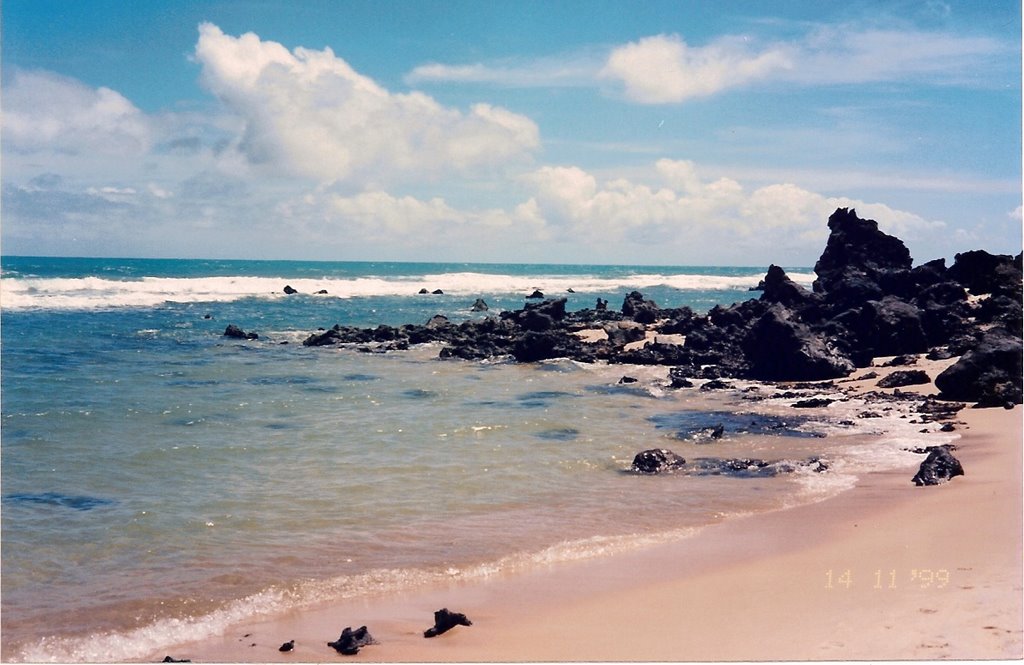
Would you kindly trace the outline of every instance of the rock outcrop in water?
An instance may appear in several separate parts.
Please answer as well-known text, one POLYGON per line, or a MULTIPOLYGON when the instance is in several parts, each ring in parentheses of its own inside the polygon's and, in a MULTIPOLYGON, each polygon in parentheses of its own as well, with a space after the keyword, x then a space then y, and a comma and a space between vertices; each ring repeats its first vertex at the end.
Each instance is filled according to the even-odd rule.
POLYGON ((648 475, 678 473, 703 476, 712 475, 722 475, 745 478, 774 476, 780 473, 788 473, 804 467, 820 473, 828 468, 827 463, 817 457, 802 461, 781 460, 777 461, 744 458, 740 459, 700 458, 688 461, 670 450, 662 449, 650 449, 638 453, 634 458, 630 472, 648 475))
POLYGON ((596 308, 567 312, 565 297, 528 303, 523 308, 457 323, 435 318, 423 325, 362 329, 339 326, 312 334, 303 342, 307 347, 346 344, 374 351, 395 350, 430 341, 444 344, 439 357, 470 360, 505 357, 524 363, 564 357, 579 361, 659 365, 670 365, 673 385, 684 386, 692 379, 744 378, 773 381, 823 380, 848 376, 855 368, 869 366, 873 357, 928 353, 932 357, 963 357, 935 382, 944 398, 996 405, 1022 402, 1021 344, 1021 258, 978 251, 959 254, 949 269, 942 258, 912 268, 912 257, 902 241, 879 230, 876 221, 859 218, 853 209, 839 208, 828 218, 829 238, 815 268, 816 278, 810 291, 793 282, 779 266, 771 265, 761 285, 762 296, 700 315, 687 308, 663 308, 634 290, 626 295, 618 312, 599 299, 596 308), (683 336, 684 343, 661 341, 658 336, 683 336), (584 340, 582 333, 595 333, 598 338, 584 340))

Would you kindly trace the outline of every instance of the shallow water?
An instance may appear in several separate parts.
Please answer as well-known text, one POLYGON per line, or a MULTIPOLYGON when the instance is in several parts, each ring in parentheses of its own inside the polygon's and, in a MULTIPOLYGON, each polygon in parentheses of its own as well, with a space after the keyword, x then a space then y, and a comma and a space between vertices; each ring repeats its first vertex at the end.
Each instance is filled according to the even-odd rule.
MULTIPOLYGON (((421 322, 434 312, 466 317, 465 301, 384 294, 337 300, 222 295, 211 301, 99 306, 67 285, 51 285, 78 305, 6 307, 8 292, 28 293, 5 263, 3 342, 3 658, 7 660, 118 660, 138 658, 163 645, 211 634, 240 619, 332 598, 380 592, 453 577, 471 577, 608 553, 693 533, 699 527, 735 515, 785 507, 841 491, 864 469, 912 464, 918 459, 900 448, 914 437, 911 426, 896 435, 871 433, 867 420, 856 427, 802 421, 783 402, 746 400, 741 394, 667 389, 666 368, 585 365, 560 360, 531 365, 439 360, 437 345, 386 354, 304 347, 297 343, 317 325, 421 322), (648 477, 625 473, 637 451, 667 446, 685 457, 796 459, 821 456, 833 463, 829 474, 797 473, 765 478, 677 475, 648 477), (220 337, 227 322, 261 330, 261 340, 240 342, 220 337), (725 435, 710 444, 695 434, 724 422, 725 435), (624 373, 641 379, 636 384, 618 385, 624 373)), ((662 306, 679 306, 707 298, 746 298, 745 292, 662 289, 662 306)), ((589 304, 594 293, 615 294, 615 274, 596 291, 575 295, 589 304)), ((515 301, 515 293, 476 291, 491 302, 515 301)), ((542 280, 529 274, 514 276, 524 284, 542 280)), ((294 274, 260 279, 298 282, 294 274)), ((583 276, 558 276, 581 284, 583 276)))

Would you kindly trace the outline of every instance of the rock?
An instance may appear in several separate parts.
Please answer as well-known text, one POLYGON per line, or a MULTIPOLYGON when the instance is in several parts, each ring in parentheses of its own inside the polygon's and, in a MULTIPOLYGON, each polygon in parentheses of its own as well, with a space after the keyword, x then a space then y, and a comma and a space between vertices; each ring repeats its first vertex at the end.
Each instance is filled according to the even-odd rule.
POLYGON ((646 474, 654 474, 674 471, 686 465, 686 460, 668 449, 649 449, 635 455, 631 468, 634 472, 646 474))
POLYGON ((489 308, 486 302, 481 298, 477 298, 471 307, 471 311, 477 312, 482 311, 488 311, 489 308))
POLYGON ((906 366, 915 365, 918 360, 917 356, 907 354, 905 355, 899 355, 886 362, 882 365, 883 367, 906 366))
POLYGON ((298 291, 289 285, 286 285, 283 290, 284 294, 291 295, 296 294, 299 292, 298 291))
POLYGON ((719 390, 728 390, 733 388, 733 384, 722 379, 714 378, 701 385, 700 390, 704 391, 719 390))
POLYGON ((857 217, 855 209, 839 208, 829 217, 828 226, 830 233, 824 251, 813 268, 818 277, 813 284, 814 292, 830 294, 845 292, 850 295, 872 291, 881 292, 878 282, 884 273, 901 270, 910 270, 912 263, 911 255, 902 241, 879 230, 876 221, 857 217))
POLYGON ((825 398, 808 398, 810 399, 800 400, 791 405, 794 408, 818 408, 827 407, 836 400, 825 398))
POLYGON ((869 302, 863 309, 863 325, 866 330, 866 339, 862 340, 870 349, 873 356, 884 356, 923 353, 928 350, 928 342, 922 326, 921 313, 917 306, 893 296, 885 296, 881 300, 869 302))
POLYGON ((353 631, 351 627, 345 627, 337 641, 327 643, 327 646, 331 647, 343 655, 356 655, 362 647, 371 645, 380 644, 369 633, 365 625, 353 631))
POLYGON ((336 344, 344 340, 339 330, 334 327, 325 331, 322 331, 312 334, 303 341, 303 346, 326 346, 336 344))
POLYGON ((443 290, 439 289, 437 289, 431 292, 434 295, 442 295, 444 294, 443 290))
POLYGON ((542 299, 546 296, 539 290, 535 290, 529 295, 525 297, 528 299, 542 299))
POLYGON ((425 288, 421 288, 418 292, 419 295, 429 294, 429 291, 425 288))
POLYGON ((1022 404, 1022 340, 998 329, 993 329, 983 335, 974 348, 966 352, 959 360, 936 377, 935 383, 943 399, 975 402, 984 406, 1003 406, 1007 403, 1022 404))
POLYGON ((782 268, 772 264, 768 269, 765 277, 759 285, 762 294, 760 300, 767 303, 778 303, 794 310, 799 310, 819 306, 822 299, 816 294, 809 292, 805 289, 791 280, 782 268))
POLYGON ((166 663, 190 663, 193 662, 189 659, 176 659, 169 655, 164 658, 161 662, 166 663))
POLYGON ((620 385, 637 383, 638 379, 634 377, 623 375, 617 383, 620 385))
POLYGON ((452 325, 449 319, 442 315, 438 314, 431 317, 423 326, 429 329, 437 329, 452 325))
POLYGON ((917 473, 912 479, 916 486, 937 485, 949 481, 954 477, 964 475, 964 471, 960 462, 950 453, 955 447, 948 445, 926 447, 922 452, 927 452, 928 456, 922 463, 917 473))
POLYGON ((1020 268, 1015 264, 1014 257, 1007 255, 993 255, 983 249, 956 254, 953 265, 948 270, 948 276, 963 285, 973 294, 1000 293, 1006 295, 1016 295, 1019 301, 1021 277, 1020 268))
POLYGON ((795 321, 792 312, 779 304, 773 304, 765 314, 754 323, 743 342, 743 349, 750 366, 750 378, 773 381, 800 380, 809 381, 844 377, 854 369, 853 363, 829 345, 827 341, 814 333, 805 325, 795 321))
POLYGON ((951 432, 956 430, 954 423, 947 422, 940 427, 940 431, 945 432, 951 432))
POLYGON ((229 324, 224 331, 223 336, 235 339, 243 339, 254 340, 259 338, 258 334, 254 332, 246 332, 234 324, 229 324))
POLYGON ((316 295, 327 295, 328 293, 329 292, 325 289, 321 289, 321 290, 316 291, 316 295))
POLYGON ((621 347, 627 344, 645 339, 646 335, 646 325, 633 321, 626 320, 605 324, 603 328, 607 335, 609 343, 614 346, 621 347))
POLYGON ((688 368, 682 367, 672 367, 669 371, 669 376, 672 388, 686 388, 693 387, 694 384, 688 378, 689 373, 688 368))
POLYGON ((583 342, 577 337, 567 335, 563 332, 550 330, 542 331, 528 330, 513 341, 511 351, 516 360, 521 363, 532 363, 559 358, 574 358, 583 342))
POLYGON ((442 634, 459 625, 466 626, 471 626, 472 622, 467 618, 465 614, 451 612, 446 608, 434 612, 434 617, 435 625, 424 632, 424 637, 429 638, 442 634))
POLYGON ((912 385, 922 385, 931 383, 931 379, 925 371, 921 370, 900 370, 891 373, 877 382, 877 386, 883 388, 889 388, 902 387, 912 385))
POLYGON ((289 641, 282 644, 279 648, 279 652, 289 652, 293 650, 295 645, 294 639, 289 641))
POLYGON ((622 307, 622 312, 625 317, 630 318, 637 322, 647 324, 654 323, 659 317, 660 308, 654 301, 648 300, 638 291, 632 291, 625 298, 622 307))

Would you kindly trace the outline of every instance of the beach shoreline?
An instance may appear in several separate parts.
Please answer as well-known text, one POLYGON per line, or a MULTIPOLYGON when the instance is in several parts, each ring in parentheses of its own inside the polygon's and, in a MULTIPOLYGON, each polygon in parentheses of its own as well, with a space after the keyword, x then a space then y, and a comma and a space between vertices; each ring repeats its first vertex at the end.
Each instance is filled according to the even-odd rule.
POLYGON ((376 662, 642 661, 927 659, 1021 659, 1022 408, 1015 409, 963 409, 958 415, 956 453, 967 474, 937 487, 915 487, 905 469, 864 474, 853 489, 816 503, 724 521, 678 541, 609 556, 399 592, 333 602, 238 624, 221 636, 164 649, 144 661, 169 655, 199 662, 321 662, 347 658, 326 646, 346 627, 366 626, 380 644, 366 647, 354 658, 376 662), (475 623, 432 639, 422 637, 441 607, 464 613, 475 623), (280 653, 278 646, 295 639, 294 651, 280 653))

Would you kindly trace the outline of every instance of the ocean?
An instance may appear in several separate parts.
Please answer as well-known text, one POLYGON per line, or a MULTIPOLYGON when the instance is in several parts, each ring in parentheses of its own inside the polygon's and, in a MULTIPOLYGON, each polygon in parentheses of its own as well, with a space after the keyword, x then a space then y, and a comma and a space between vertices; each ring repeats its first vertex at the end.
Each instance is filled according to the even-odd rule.
MULTIPOLYGON (((772 390, 740 383, 748 392, 667 388, 667 368, 578 363, 440 360, 437 344, 388 353, 302 346, 302 340, 320 327, 419 324, 440 313, 456 322, 520 308, 533 290, 568 299, 567 310, 593 307, 598 297, 616 309, 633 289, 665 307, 689 306, 699 313, 750 298, 766 268, 299 262, 3 257, 0 278, 0 428, 2 439, 2 658, 6 661, 136 660, 149 658, 168 645, 220 633, 236 622, 343 597, 357 597, 566 563, 691 536, 720 520, 817 501, 849 488, 865 470, 916 466, 921 458, 904 450, 919 440, 918 426, 854 417, 858 404, 836 404, 827 418, 798 417, 785 399, 750 399, 772 390), (626 473, 635 454, 647 448, 669 448, 686 457, 828 459, 827 473, 804 470, 770 477, 642 476, 626 473), (255 341, 224 338, 228 323, 259 334, 255 341), (726 435, 710 444, 702 431, 724 422, 726 435), (491 306, 487 312, 470 311, 477 297, 491 306)), ((796 266, 788 274, 808 286, 814 273, 796 266)))

